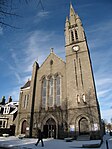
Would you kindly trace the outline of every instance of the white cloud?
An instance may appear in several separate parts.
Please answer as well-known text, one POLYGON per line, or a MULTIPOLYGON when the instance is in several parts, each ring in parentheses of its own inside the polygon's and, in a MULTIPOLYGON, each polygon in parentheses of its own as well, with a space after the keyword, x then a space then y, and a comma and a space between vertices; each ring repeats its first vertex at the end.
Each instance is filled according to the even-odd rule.
POLYGON ((47 11, 40 11, 37 15, 37 17, 47 17, 49 14, 49 12, 47 11))
POLYGON ((23 81, 24 84, 23 85, 29 80, 31 80, 31 76, 29 75, 27 76, 25 76, 22 81, 23 81))
MULTIPOLYGON (((43 19, 45 19, 49 17, 50 12, 48 11, 44 11, 46 10, 38 12, 34 18, 34 23, 38 24, 39 22, 43 21, 43 19)), ((46 20, 44 20, 44 21, 45 21, 46 20)))
MULTIPOLYGON (((88 37, 90 37, 89 40, 89 44, 91 48, 92 50, 92 48, 96 48, 103 47, 103 49, 104 49, 103 45, 104 46, 107 44, 107 48, 109 44, 110 42, 111 44, 112 38, 112 29, 111 31, 112 25, 112 20, 108 20, 107 22, 106 20, 103 22, 98 23, 100 24, 95 24, 91 26, 88 27, 87 30, 88 37)), ((107 49, 106 47, 106 51, 108 51, 108 48, 107 49)))
POLYGON ((104 90, 98 91, 98 95, 99 99, 101 97, 107 97, 108 93, 112 90, 110 89, 106 89, 108 90, 104 90))
MULTIPOLYGON (((27 39, 24 44, 26 45, 26 49, 24 51, 26 56, 25 61, 26 65, 25 72, 29 72, 30 71, 31 73, 32 69, 33 63, 38 60, 39 64, 42 64, 43 62, 50 52, 50 49, 53 44, 55 40, 55 39, 56 38, 58 38, 59 40, 60 36, 57 37, 56 36, 54 32, 50 32, 38 31, 34 31, 36 32, 31 32, 31 33, 27 39), (55 37, 55 38, 54 39, 54 35, 55 37)), ((57 47, 59 47, 58 45, 57 47)), ((58 49, 57 50, 58 52, 58 49)))
MULTIPOLYGON (((112 20, 107 20, 109 21, 100 22, 99 24, 95 24, 92 26, 88 28, 88 32, 91 33, 96 33, 101 34, 106 32, 110 30, 111 33, 112 31, 111 32, 112 24, 112 20)), ((105 37, 104 36, 104 38, 105 38, 105 37)))
POLYGON ((19 88, 15 88, 8 94, 11 96, 12 96, 13 101, 18 101, 19 99, 19 95, 20 89, 19 88))
POLYGON ((106 84, 110 85, 108 84, 112 84, 112 78, 103 78, 105 77, 101 78, 101 75, 100 77, 99 75, 100 79, 97 80, 97 86, 101 86, 106 84))

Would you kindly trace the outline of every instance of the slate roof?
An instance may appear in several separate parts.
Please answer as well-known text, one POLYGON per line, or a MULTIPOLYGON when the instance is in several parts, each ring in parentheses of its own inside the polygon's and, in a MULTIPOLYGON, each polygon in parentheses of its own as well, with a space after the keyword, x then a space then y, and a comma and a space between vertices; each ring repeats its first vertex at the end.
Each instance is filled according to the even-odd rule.
POLYGON ((29 87, 30 87, 30 85, 31 81, 29 79, 24 86, 20 88, 23 89, 29 87))

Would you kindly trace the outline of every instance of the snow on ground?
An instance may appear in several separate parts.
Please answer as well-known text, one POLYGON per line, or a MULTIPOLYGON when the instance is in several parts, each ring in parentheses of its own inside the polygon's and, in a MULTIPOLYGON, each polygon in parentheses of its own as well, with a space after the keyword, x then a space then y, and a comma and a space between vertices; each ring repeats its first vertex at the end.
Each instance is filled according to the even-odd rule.
MULTIPOLYGON (((17 137, 0 137, 0 146, 3 147, 15 149, 38 149, 36 148, 41 149, 82 149, 82 144, 91 144, 95 143, 95 144, 100 142, 100 140, 83 141, 79 141, 65 142, 65 140, 51 139, 44 139, 44 147, 41 146, 41 142, 37 145, 39 146, 35 146, 35 144, 37 140, 37 139, 32 138, 28 138, 20 139, 17 137)), ((97 149, 107 149, 106 145, 105 140, 108 140, 109 144, 109 149, 112 149, 112 136, 106 135, 104 137, 104 141, 100 148, 95 148, 97 149)), ((93 149, 94 149, 94 148, 90 148, 93 149)))

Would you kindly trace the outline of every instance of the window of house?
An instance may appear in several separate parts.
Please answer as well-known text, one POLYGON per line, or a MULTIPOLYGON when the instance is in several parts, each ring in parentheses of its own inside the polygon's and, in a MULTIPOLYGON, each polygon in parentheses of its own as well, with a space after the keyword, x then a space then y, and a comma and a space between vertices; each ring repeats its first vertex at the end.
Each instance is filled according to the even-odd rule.
POLYGON ((56 106, 60 106, 60 77, 58 75, 56 78, 56 106))
POLYGON ((2 121, 0 121, 0 129, 2 126, 2 121))
POLYGON ((8 106, 4 107, 3 115, 4 114, 9 114, 10 110, 10 108, 11 107, 8 106))
POLYGON ((49 83, 49 107, 52 107, 53 105, 53 78, 50 78, 49 83))
POLYGON ((6 114, 6 107, 4 107, 3 114, 6 114))
POLYGON ((3 128, 5 128, 6 121, 3 121, 3 128))
POLYGON ((42 107, 45 107, 46 103, 46 79, 44 77, 42 84, 42 107))

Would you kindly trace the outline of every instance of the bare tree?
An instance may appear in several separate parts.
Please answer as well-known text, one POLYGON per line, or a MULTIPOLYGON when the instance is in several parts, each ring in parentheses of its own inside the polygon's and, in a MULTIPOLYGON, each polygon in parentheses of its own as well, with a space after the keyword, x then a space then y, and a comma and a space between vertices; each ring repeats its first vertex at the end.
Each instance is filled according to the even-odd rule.
MULTIPOLYGON (((0 0, 0 26, 2 27, 6 27, 6 26, 14 28, 18 28, 16 27, 11 24, 10 24, 8 20, 10 19, 8 18, 21 17, 20 15, 16 13, 16 3, 19 2, 17 3, 22 3, 23 2, 27 4, 31 3, 32 0, 0 0)), ((42 5, 42 0, 35 0, 36 4, 37 2, 37 6, 38 8, 39 4, 44 11, 43 3, 42 5)))

